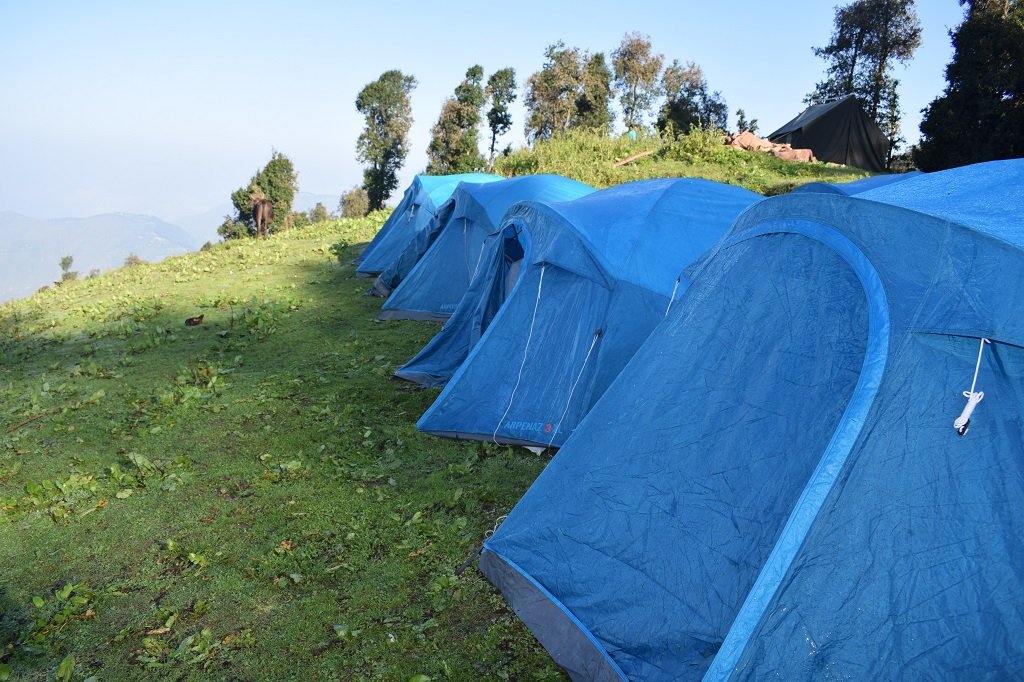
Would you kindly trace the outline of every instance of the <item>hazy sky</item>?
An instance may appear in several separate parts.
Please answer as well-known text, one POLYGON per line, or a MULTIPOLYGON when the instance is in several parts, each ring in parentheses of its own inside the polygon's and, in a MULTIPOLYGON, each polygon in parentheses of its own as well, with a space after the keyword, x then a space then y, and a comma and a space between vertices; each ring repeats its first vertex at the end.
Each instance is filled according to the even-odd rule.
MULTIPOLYGON (((803 98, 823 76, 824 64, 810 49, 828 43, 836 3, 819 0, 780 2, 737 0, 726 3, 685 0, 631 2, 592 0, 580 4, 531 0, 512 2, 259 2, 103 0, 98 1, 0 0, 0 208, 38 217, 82 216, 111 211, 147 213, 171 220, 220 205, 278 150, 293 159, 303 191, 335 195, 361 182, 361 168, 355 159, 355 142, 362 126, 353 102, 361 87, 392 67, 414 75, 412 152, 401 174, 400 192, 425 165, 429 128, 468 66, 480 62, 487 74, 505 66, 515 67, 520 84, 542 65, 544 48, 561 38, 567 45, 610 54, 628 31, 649 35, 657 52, 702 66, 712 89, 721 91, 732 115, 741 106, 766 135, 801 111, 803 98)), ((916 141, 921 109, 944 89, 944 67, 952 56, 947 30, 959 24, 963 12, 957 0, 921 0, 917 8, 923 27, 923 44, 908 68, 898 67, 906 139, 916 141)), ((523 145, 523 110, 517 100, 513 130, 505 141, 523 145)))

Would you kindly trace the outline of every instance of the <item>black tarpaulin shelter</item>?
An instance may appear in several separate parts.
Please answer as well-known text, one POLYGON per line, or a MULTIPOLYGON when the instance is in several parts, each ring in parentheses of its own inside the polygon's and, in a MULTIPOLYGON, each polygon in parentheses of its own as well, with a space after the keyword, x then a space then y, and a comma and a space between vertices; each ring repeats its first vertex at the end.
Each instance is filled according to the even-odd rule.
POLYGON ((810 106, 796 117, 768 136, 773 143, 787 143, 796 148, 810 148, 818 160, 842 164, 876 172, 884 172, 888 146, 888 140, 882 131, 863 109, 853 94, 828 103, 810 106))

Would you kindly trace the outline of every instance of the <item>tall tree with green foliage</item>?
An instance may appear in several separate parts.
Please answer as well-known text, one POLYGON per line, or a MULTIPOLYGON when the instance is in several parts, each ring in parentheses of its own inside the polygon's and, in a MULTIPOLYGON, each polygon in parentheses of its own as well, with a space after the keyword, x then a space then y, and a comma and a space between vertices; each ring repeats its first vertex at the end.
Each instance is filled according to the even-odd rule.
POLYGON ((656 125, 661 132, 671 131, 675 135, 687 133, 691 127, 712 128, 726 130, 728 125, 728 108, 719 91, 710 90, 702 69, 695 63, 689 62, 684 66, 678 60, 674 60, 662 74, 662 86, 667 98, 659 113, 656 125))
POLYGON ((541 69, 530 76, 526 81, 524 102, 527 110, 525 132, 528 140, 549 139, 554 133, 568 129, 571 125, 576 112, 576 99, 581 78, 581 54, 579 48, 567 48, 561 40, 545 49, 545 61, 541 69))
POLYGON ((440 175, 478 171, 483 168, 484 162, 479 150, 479 126, 481 119, 480 111, 484 101, 483 68, 479 65, 474 65, 467 70, 465 78, 455 89, 455 94, 444 102, 439 118, 431 130, 431 140, 428 146, 428 173, 440 175))
POLYGON ((224 239, 247 235, 255 235, 255 217, 253 207, 255 200, 268 199, 272 203, 274 217, 270 224, 270 231, 279 231, 290 213, 295 194, 298 190, 298 177, 290 158, 273 149, 271 159, 264 168, 254 174, 247 185, 230 194, 237 215, 230 229, 222 225, 218 231, 224 239))
POLYGON ((926 107, 920 127, 922 138, 913 155, 916 165, 923 170, 932 171, 978 162, 1024 156, 1024 0, 961 0, 967 7, 966 19, 951 34, 955 54, 946 69, 947 85, 943 94, 926 107))
POLYGON ((816 84, 815 90, 805 98, 805 103, 816 104, 828 102, 849 94, 855 94, 864 106, 866 111, 887 136, 890 144, 889 157, 901 142, 898 80, 892 74, 895 64, 908 62, 921 43, 921 28, 916 12, 914 0, 855 0, 848 5, 836 8, 833 34, 828 46, 814 48, 814 53, 828 62, 825 80, 816 84))
POLYGON ((398 185, 397 171, 403 166, 409 150, 407 137, 413 121, 409 97, 417 84, 416 79, 397 70, 389 70, 361 90, 356 99, 356 110, 365 117, 365 127, 357 141, 357 159, 370 165, 364 169, 363 187, 367 190, 370 211, 383 208, 385 201, 398 185))
POLYGON ((545 62, 541 70, 532 74, 527 81, 524 101, 527 109, 526 136, 528 140, 548 139, 554 134, 576 127, 595 128, 607 132, 613 117, 610 107, 612 74, 602 53, 592 55, 577 48, 567 48, 561 40, 545 49, 545 62))
POLYGON ((622 110, 624 122, 627 129, 636 131, 642 129, 644 119, 649 113, 659 92, 659 78, 664 60, 663 54, 653 54, 650 38, 637 33, 630 33, 625 35, 620 45, 612 54, 612 63, 614 70, 614 82, 620 93, 619 100, 622 110))
POLYGON ((571 127, 593 130, 605 135, 610 134, 614 116, 611 106, 613 95, 612 77, 613 73, 604 56, 601 52, 586 56, 581 73, 580 91, 576 100, 576 114, 571 127))
POLYGON ((488 78, 485 96, 490 102, 490 107, 487 113, 488 126, 491 134, 487 166, 489 172, 493 170, 498 138, 505 134, 511 129, 512 117, 508 107, 517 98, 516 91, 517 86, 514 68, 509 67, 498 70, 488 78))

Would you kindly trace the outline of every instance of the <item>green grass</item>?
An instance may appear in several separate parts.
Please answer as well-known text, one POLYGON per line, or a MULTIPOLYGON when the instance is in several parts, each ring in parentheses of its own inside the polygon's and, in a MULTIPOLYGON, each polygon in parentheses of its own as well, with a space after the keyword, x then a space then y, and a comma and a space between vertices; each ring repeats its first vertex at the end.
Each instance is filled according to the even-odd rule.
POLYGON ((526 174, 555 173, 601 188, 636 180, 665 177, 698 177, 739 185, 766 195, 782 194, 808 182, 846 182, 871 175, 867 171, 823 163, 799 163, 780 160, 766 153, 744 151, 723 144, 723 137, 716 132, 699 130, 669 141, 656 137, 642 137, 634 142, 625 136, 610 138, 585 131, 573 130, 553 139, 499 158, 496 163, 497 172, 507 177, 526 174), (646 150, 654 154, 615 168, 614 163, 646 150))
POLYGON ((335 221, 275 236, 267 242, 245 241, 56 287, 0 309, 0 679, 190 680, 403 680, 562 679, 562 675, 477 569, 455 572, 540 472, 546 460, 519 449, 435 439, 417 433, 413 423, 437 394, 389 378, 438 328, 430 323, 373 321, 381 301, 361 295, 367 287, 348 264, 384 219, 379 213, 366 219, 335 221), (200 313, 205 323, 187 328, 183 320, 200 313))

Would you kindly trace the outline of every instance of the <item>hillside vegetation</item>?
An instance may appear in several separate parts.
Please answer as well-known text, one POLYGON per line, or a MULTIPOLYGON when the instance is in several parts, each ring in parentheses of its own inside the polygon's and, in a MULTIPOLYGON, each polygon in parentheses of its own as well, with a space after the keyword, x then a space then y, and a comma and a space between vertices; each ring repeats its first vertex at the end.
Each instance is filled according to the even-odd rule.
POLYGON ((385 218, 377 213, 365 219, 336 221, 275 236, 268 241, 238 240, 202 252, 70 283, 0 307, 0 583, 0 679, 154 679, 307 680, 540 679, 561 677, 545 654, 476 569, 455 573, 540 471, 546 461, 523 450, 430 438, 417 433, 413 422, 437 394, 388 377, 438 330, 433 324, 373 321, 380 300, 363 296, 368 282, 355 279, 350 262, 385 218), (183 321, 201 313, 204 323, 189 328, 183 321))
POLYGON ((863 170, 818 162, 800 163, 781 160, 766 153, 745 151, 723 144, 724 137, 717 132, 695 129, 688 135, 667 139, 651 136, 641 137, 635 141, 626 136, 612 138, 584 130, 572 130, 497 159, 496 172, 507 177, 526 174, 555 173, 581 181, 599 189, 630 181, 663 177, 698 177, 742 186, 765 195, 782 194, 809 182, 846 182, 871 175, 863 170), (644 152, 654 153, 616 168, 615 163, 644 152))
MULTIPOLYGON (((275 235, 267 241, 233 240, 203 251, 52 287, 27 299, 0 305, 0 548, 0 680, 185 680, 563 680, 563 675, 476 569, 460 570, 548 461, 523 449, 437 439, 417 433, 414 423, 438 393, 390 378, 438 329, 428 322, 374 322, 381 300, 363 296, 369 282, 355 278, 351 261, 387 217, 379 212, 364 219, 333 221, 275 235), (201 315, 203 323, 188 327, 184 320, 201 315)), ((503 172, 560 172, 599 185, 663 174, 716 176, 766 192, 790 182, 857 177, 856 171, 783 162, 714 145, 595 139, 575 134, 502 159, 503 172), (610 162, 646 148, 658 153, 614 170, 610 162)))

